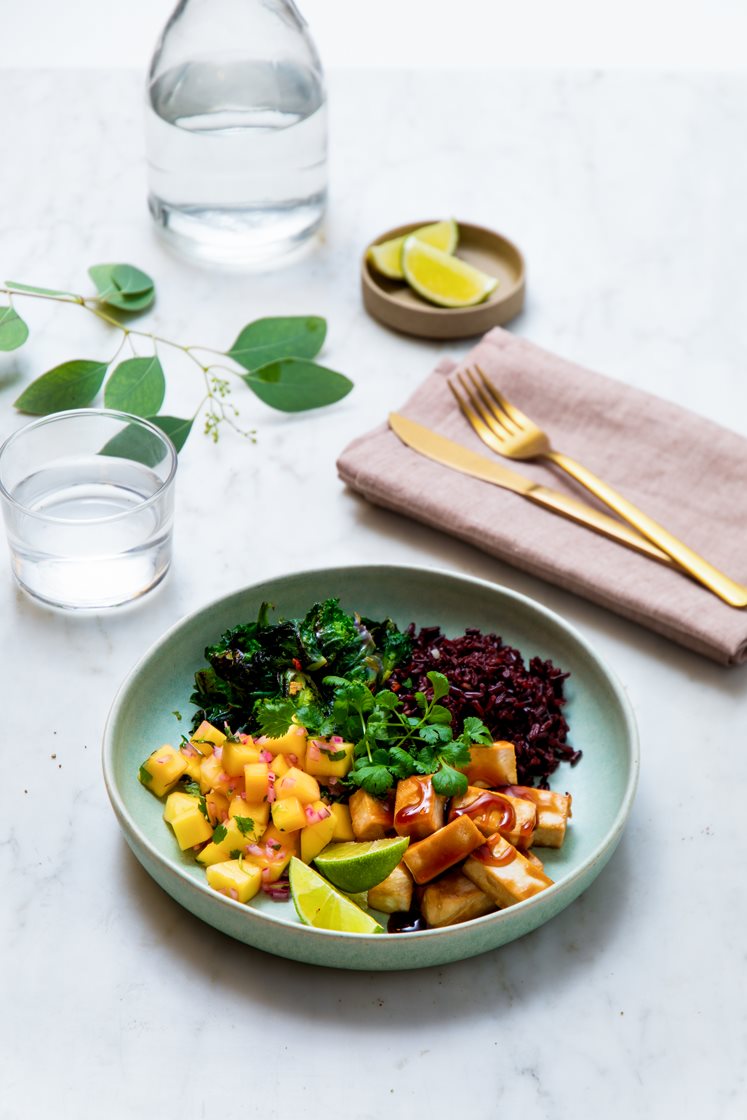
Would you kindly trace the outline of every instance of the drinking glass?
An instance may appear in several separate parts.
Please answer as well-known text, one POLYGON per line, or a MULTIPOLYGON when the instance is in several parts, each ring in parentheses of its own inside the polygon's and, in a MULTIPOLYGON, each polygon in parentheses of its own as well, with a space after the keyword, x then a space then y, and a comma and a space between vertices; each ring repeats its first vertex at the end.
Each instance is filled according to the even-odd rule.
POLYGON ((161 581, 170 566, 177 453, 168 437, 155 425, 134 415, 103 409, 81 409, 52 414, 36 420, 13 433, 0 448, 0 498, 9 542, 12 571, 21 587, 36 598, 54 606, 73 609, 114 607, 140 597, 161 581))

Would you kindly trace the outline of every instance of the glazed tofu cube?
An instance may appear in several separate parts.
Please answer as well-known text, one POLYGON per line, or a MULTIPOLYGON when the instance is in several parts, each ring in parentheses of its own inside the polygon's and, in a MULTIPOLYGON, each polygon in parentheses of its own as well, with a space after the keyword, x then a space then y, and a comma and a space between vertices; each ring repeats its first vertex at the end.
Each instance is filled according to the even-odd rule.
POLYGON ((368 890, 368 907, 387 913, 407 912, 412 907, 413 887, 412 875, 403 861, 381 882, 368 890))
POLYGON ((192 797, 192 807, 179 814, 171 823, 174 834, 181 850, 192 848, 210 841, 213 834, 213 829, 201 811, 198 802, 192 797))
POLYGON ((354 744, 340 740, 311 739, 307 741, 305 768, 308 773, 320 777, 331 777, 344 778, 352 767, 354 744))
POLYGON ((211 754, 214 746, 222 746, 226 740, 227 736, 222 732, 207 721, 203 721, 192 735, 190 741, 202 754, 211 754))
POLYGON ((353 833, 356 841, 366 841, 384 838, 393 828, 393 813, 390 803, 372 796, 360 788, 349 799, 349 808, 353 833))
POLYGON ((498 831, 505 839, 524 851, 532 843, 537 815, 536 807, 529 801, 500 792, 473 786, 469 786, 465 794, 452 799, 449 817, 449 821, 461 815, 467 815, 473 820, 484 836, 489 837, 498 831))
POLYGON ((452 821, 436 832, 422 840, 410 845, 404 854, 403 858, 417 884, 422 884, 428 882, 464 859, 474 850, 484 844, 484 837, 472 820, 466 816, 461 816, 452 821))
POLYGON ((544 870, 544 865, 534 851, 530 848, 523 853, 526 859, 534 866, 540 870, 544 870))
POLYGON ((532 787, 513 785, 503 791, 515 797, 528 800, 536 807, 537 821, 532 842, 533 846, 560 848, 563 844, 568 821, 572 814, 571 808, 572 800, 571 795, 532 787))
POLYGON ((443 827, 445 798, 435 793, 431 776, 412 776, 400 781, 397 786, 393 821, 396 832, 401 836, 407 836, 417 841, 423 839, 443 827))
POLYGON ((423 893, 421 901, 421 911, 429 927, 436 928, 458 924, 484 915, 496 909, 495 902, 459 870, 453 870, 427 886, 423 893))
POLYGON ((304 806, 319 800, 320 796, 319 784, 313 776, 296 767, 290 767, 278 781, 276 774, 275 790, 278 800, 287 797, 296 797, 304 806))
POLYGON ((335 825, 332 841, 351 841, 355 840, 355 836, 353 832, 349 807, 338 802, 329 806, 335 825))
POLYGON ((169 791, 186 771, 186 761, 182 755, 170 745, 163 745, 151 754, 140 767, 139 778, 142 784, 152 792, 155 796, 160 797, 169 791))
POLYGON ((503 908, 531 897, 552 885, 552 880, 540 869, 500 835, 496 834, 490 838, 466 860, 463 869, 465 875, 483 891, 493 899, 498 907, 503 908))
POLYGON ((470 749, 470 764, 459 768, 466 775, 470 785, 484 785, 490 788, 507 785, 516 784, 517 777, 515 750, 513 743, 505 741, 496 741, 490 746, 473 745, 470 749))
POLYGON ((307 729, 294 724, 290 726, 285 735, 275 738, 263 736, 255 740, 256 744, 263 749, 269 750, 274 756, 280 754, 290 756, 295 756, 296 763, 302 762, 306 751, 307 729))
POLYGON ((281 832, 294 832, 305 827, 307 823, 303 805, 297 797, 290 796, 273 801, 271 808, 271 814, 273 825, 281 832))
POLYGON ((245 861, 232 860, 217 865, 209 866, 207 870, 207 880, 211 888, 241 903, 245 903, 251 900, 258 892, 261 884, 261 872, 259 867, 252 865, 247 865, 245 861))

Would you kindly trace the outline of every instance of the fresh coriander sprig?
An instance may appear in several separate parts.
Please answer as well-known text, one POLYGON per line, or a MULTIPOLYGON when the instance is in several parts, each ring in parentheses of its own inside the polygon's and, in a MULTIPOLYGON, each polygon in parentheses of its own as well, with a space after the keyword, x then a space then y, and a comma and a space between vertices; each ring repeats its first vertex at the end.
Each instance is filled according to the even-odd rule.
POLYGON ((422 691, 414 695, 420 713, 407 716, 397 694, 387 689, 373 693, 364 682, 338 677, 329 677, 323 682, 334 689, 331 711, 321 705, 291 698, 258 701, 255 712, 262 733, 274 737, 285 733, 292 720, 306 727, 310 734, 326 737, 335 733, 354 743, 354 763, 347 779, 349 784, 362 788, 374 796, 382 796, 399 780, 418 774, 433 774, 433 789, 442 796, 455 796, 467 791, 467 778, 457 768, 470 762, 470 746, 474 743, 488 744, 493 740, 482 720, 468 716, 458 736, 453 733, 451 712, 439 702, 449 693, 449 681, 443 673, 428 672, 432 693, 429 699, 422 691))
POLYGON ((326 320, 315 316, 265 317, 246 324, 228 350, 220 351, 198 345, 189 345, 131 326, 132 317, 149 309, 155 298, 155 284, 145 272, 128 264, 98 264, 88 270, 97 292, 90 296, 11 281, 0 287, 0 293, 8 298, 7 306, 0 306, 0 351, 16 350, 27 341, 30 330, 13 305, 17 296, 77 305, 122 334, 115 352, 106 359, 72 359, 52 368, 29 384, 13 404, 22 412, 38 415, 91 405, 103 387, 103 405, 149 419, 169 436, 180 451, 201 413, 204 433, 216 442, 223 423, 252 440, 255 433, 238 425, 239 412, 231 397, 231 383, 224 373, 239 379, 266 405, 284 412, 303 411, 331 404, 345 396, 353 386, 349 378, 314 361, 326 338, 326 320), (178 417, 160 413, 167 387, 159 350, 164 347, 183 352, 199 370, 203 381, 203 394, 192 416, 178 417), (134 339, 144 340, 150 353, 142 354, 136 349, 134 339), (130 346, 131 356, 119 360, 124 345, 130 346), (110 312, 126 315, 124 322, 110 312))

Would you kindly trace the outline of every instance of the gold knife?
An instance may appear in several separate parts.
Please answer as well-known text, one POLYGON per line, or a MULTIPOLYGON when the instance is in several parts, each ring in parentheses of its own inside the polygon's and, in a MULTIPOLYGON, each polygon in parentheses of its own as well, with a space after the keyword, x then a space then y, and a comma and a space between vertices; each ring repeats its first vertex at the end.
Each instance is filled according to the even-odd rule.
POLYGON ((483 455, 477 453, 397 413, 391 413, 388 418, 390 427, 407 446, 426 457, 452 469, 519 494, 531 501, 662 563, 674 567, 678 567, 672 559, 630 527, 595 509, 581 500, 541 485, 483 455))

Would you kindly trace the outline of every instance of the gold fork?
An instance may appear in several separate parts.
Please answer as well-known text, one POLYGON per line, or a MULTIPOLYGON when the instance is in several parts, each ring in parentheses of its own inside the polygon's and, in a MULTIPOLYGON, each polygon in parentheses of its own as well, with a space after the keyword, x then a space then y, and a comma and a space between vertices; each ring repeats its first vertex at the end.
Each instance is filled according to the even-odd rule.
POLYGON ((469 368, 448 382, 461 410, 478 435, 492 450, 505 457, 521 460, 546 459, 566 472, 674 560, 688 573, 731 606, 741 608, 747 607, 747 588, 731 579, 705 560, 581 464, 553 449, 547 434, 499 392, 489 381, 480 367, 476 366, 474 372, 469 368))

